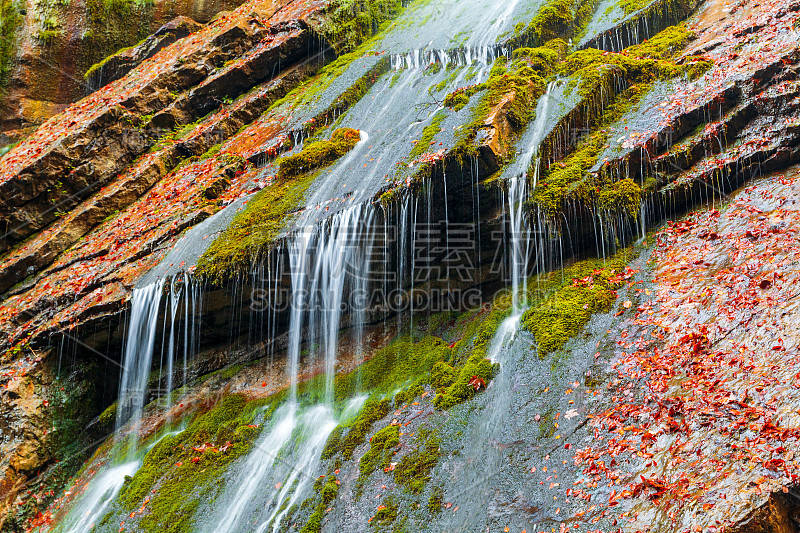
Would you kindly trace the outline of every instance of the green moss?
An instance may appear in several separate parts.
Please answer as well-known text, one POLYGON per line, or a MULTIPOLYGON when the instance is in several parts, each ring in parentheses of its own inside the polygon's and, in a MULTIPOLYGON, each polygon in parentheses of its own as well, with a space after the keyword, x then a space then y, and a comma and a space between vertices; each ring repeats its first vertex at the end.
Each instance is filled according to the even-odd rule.
POLYGON ((334 456, 339 450, 340 445, 345 428, 343 425, 338 426, 331 432, 321 453, 321 460, 327 460, 334 456))
POLYGON ((448 409, 473 397, 477 392, 470 382, 475 377, 487 382, 493 377, 495 369, 487 357, 487 350, 502 320, 508 316, 511 308, 511 300, 506 294, 496 298, 490 311, 485 311, 477 316, 464 318, 466 323, 461 339, 455 343, 450 363, 452 370, 441 365, 436 368, 435 378, 441 386, 433 403, 437 408, 448 409), (450 382, 448 386, 443 385, 450 382))
POLYGON ((392 496, 388 496, 377 509, 377 511, 370 521, 370 524, 374 527, 385 527, 390 525, 397 519, 399 511, 399 507, 392 496))
POLYGON ((334 477, 329 475, 327 476, 322 476, 316 480, 314 485, 315 495, 306 500, 303 504, 304 508, 315 504, 314 510, 310 515, 306 523, 300 530, 301 533, 318 533, 321 531, 322 521, 327 508, 334 501, 338 494, 339 488, 339 481, 334 477))
POLYGON ((46 30, 42 30, 37 33, 36 38, 38 41, 44 45, 50 45, 56 42, 62 35, 62 31, 58 29, 48 29, 46 30))
POLYGON ((552 39, 572 35, 574 20, 573 2, 570 0, 552 0, 541 8, 537 14, 530 22, 526 32, 528 40, 540 43, 544 43, 552 39))
MULTIPOLYGON (((450 355, 450 347, 439 338, 428 336, 414 342, 404 337, 396 340, 378 351, 359 368, 349 373, 337 375, 334 382, 335 398, 339 403, 356 395, 362 390, 370 391, 373 396, 367 400, 359 414, 354 420, 345 422, 333 431, 323 449, 322 458, 327 460, 340 454, 345 461, 352 458, 355 448, 363 444, 374 423, 387 415, 392 405, 392 398, 381 398, 407 384, 412 383, 411 387, 401 397, 403 401, 409 401, 424 390, 419 382, 426 383, 430 378, 429 373, 434 364, 448 359, 450 355)), ((311 404, 320 398, 316 396, 321 389, 319 380, 325 377, 321 377, 302 384, 298 394, 311 404)))
POLYGON ((625 50, 626 54, 630 55, 634 57, 645 58, 667 59, 672 57, 677 53, 683 50, 692 37, 692 33, 686 28, 685 24, 677 24, 663 30, 654 36, 639 44, 630 47, 625 50))
POLYGON ((603 188, 597 195, 596 205, 601 210, 613 213, 622 213, 630 217, 634 217, 638 215, 641 204, 642 190, 638 184, 631 179, 627 178, 610 184, 603 188))
POLYGON ((452 109, 457 112, 464 108, 468 104, 470 99, 470 95, 465 91, 455 91, 450 93, 445 97, 444 104, 452 109))
POLYGON ((457 372, 452 366, 445 362, 442 361, 435 364, 431 372, 431 384, 436 390, 445 389, 453 384, 459 374, 457 372))
POLYGON ((443 498, 443 490, 441 486, 435 486, 427 502, 427 508, 428 512, 434 515, 441 513, 443 504, 444 503, 443 498))
POLYGON ((110 405, 100 414, 98 419, 99 423, 105 427, 113 429, 113 426, 116 419, 117 405, 116 401, 110 405))
POLYGON ((379 467, 385 469, 389 467, 391 459, 394 454, 394 450, 399 444, 399 425, 389 425, 376 433, 370 440, 370 448, 362 457, 359 462, 360 470, 359 482, 362 482, 379 467))
POLYGON ((539 437, 543 439, 548 439, 553 437, 556 430, 554 409, 549 406, 545 413, 541 415, 538 426, 539 432, 539 437))
POLYGON ((352 52, 359 44, 364 42, 379 31, 383 23, 396 17, 402 11, 402 0, 335 0, 330 4, 323 22, 315 29, 324 36, 338 54, 352 52))
POLYGON ((533 333, 537 341, 539 358, 543 358, 553 352, 562 348, 570 338, 581 332, 593 314, 610 310, 616 298, 616 291, 621 282, 617 276, 625 266, 624 253, 619 254, 605 261, 591 260, 577 263, 562 272, 553 273, 552 276, 563 276, 567 281, 540 304, 529 309, 522 317, 522 324, 533 333))
POLYGON ((198 262, 197 275, 218 279, 250 261, 276 240, 285 229, 291 212, 302 204, 307 190, 316 177, 313 171, 334 161, 352 149, 359 140, 358 130, 340 129, 334 132, 332 139, 307 143, 301 152, 281 160, 276 182, 265 188, 253 197, 242 211, 238 213, 226 231, 213 242, 198 262))
POLYGON ((590 20, 599 0, 549 0, 537 13, 527 26, 521 24, 517 26, 513 40, 519 46, 538 46, 554 39, 566 39, 573 38, 577 40, 590 20))
POLYGON ((618 5, 623 11, 627 16, 646 7, 654 0, 621 0, 618 5))
POLYGON ((350 460, 356 447, 364 443, 366 436, 371 430, 373 424, 388 414, 390 409, 390 402, 387 398, 383 400, 367 400, 359 415, 351 424, 347 433, 339 442, 338 451, 341 451, 344 460, 350 460))
POLYGON ((558 65, 556 72, 562 76, 573 76, 581 80, 580 95, 589 96, 604 82, 608 85, 610 76, 621 76, 631 83, 645 83, 672 78, 684 74, 694 77, 707 68, 708 62, 696 62, 690 61, 680 65, 671 60, 673 55, 683 49, 691 37, 691 33, 680 23, 665 29, 643 43, 630 47, 619 53, 612 53, 592 48, 576 51, 558 65))
POLYGON ((423 129, 422 136, 412 149, 409 156, 412 160, 417 158, 427 151, 436 136, 441 130, 441 125, 446 117, 446 113, 440 110, 432 118, 430 124, 423 129))
POLYGON ((638 211, 641 191, 638 185, 630 180, 618 183, 602 173, 588 175, 589 170, 594 166, 608 141, 608 132, 611 125, 621 119, 650 89, 650 85, 634 85, 622 92, 606 109, 599 119, 597 126, 592 132, 581 139, 573 152, 562 160, 552 164, 549 169, 543 171, 539 182, 533 192, 530 201, 534 203, 550 216, 556 216, 564 207, 569 199, 575 199, 587 206, 595 206, 608 212, 634 216, 638 211))
POLYGON ((433 75, 438 74, 441 70, 443 65, 439 62, 433 62, 435 63, 431 63, 428 67, 426 67, 423 73, 426 75, 433 75))
MULTIPOLYGON (((327 65, 317 74, 297 87, 284 97, 274 102, 265 113, 268 113, 279 107, 298 108, 305 106, 316 100, 346 71, 353 61, 371 53, 371 49, 377 41, 377 37, 360 46, 354 51, 339 57, 327 65)), ((334 114, 338 114, 348 108, 359 100, 379 77, 391 69, 390 61, 384 57, 379 60, 352 85, 339 95, 333 103, 307 127, 307 131, 311 131, 319 125, 331 122, 334 114)))
POLYGON ((151 499, 148 504, 149 512, 141 518, 142 529, 175 533, 190 530, 193 513, 204 496, 218 486, 217 481, 231 462, 249 451, 259 432, 257 428, 251 426, 255 410, 266 402, 249 402, 241 395, 231 395, 224 398, 208 412, 198 416, 182 433, 164 438, 149 451, 145 457, 142 466, 120 492, 119 500, 126 512, 137 510, 147 496, 151 499), (191 448, 210 443, 214 448, 199 452, 191 448))
POLYGON ((414 494, 419 494, 423 491, 426 484, 431 478, 431 472, 438 462, 440 454, 440 439, 432 432, 425 430, 420 430, 419 437, 422 442, 418 447, 403 457, 395 467, 395 481, 414 494))
POLYGON ((353 149, 360 139, 360 134, 358 130, 342 128, 334 131, 330 139, 307 142, 299 153, 285 157, 279 160, 279 168, 276 177, 280 182, 289 178, 293 178, 328 165, 339 159, 353 149))
POLYGON ((553 73, 553 67, 563 56, 566 46, 563 40, 557 39, 535 48, 523 48, 516 50, 510 63, 502 56, 496 60, 486 81, 478 85, 450 93, 445 99, 445 105, 457 110, 463 108, 474 94, 481 93, 481 101, 473 107, 471 121, 460 130, 459 138, 453 152, 463 158, 475 154, 475 147, 473 143, 490 113, 505 100, 511 102, 503 112, 513 127, 519 132, 532 118, 537 99, 544 93, 547 78, 553 73))
POLYGON ((120 49, 104 58, 100 61, 90 66, 84 74, 84 79, 89 80, 93 74, 97 72, 114 57, 124 52, 126 52, 142 44, 147 38, 146 36, 144 39, 140 40, 137 44, 130 46, 125 47, 120 49))
POLYGON ((356 395, 360 389, 376 394, 387 394, 413 381, 420 376, 427 376, 434 364, 448 359, 450 355, 450 347, 438 337, 427 336, 415 342, 406 337, 398 339, 376 352, 361 368, 350 373, 338 376, 335 385, 337 399, 345 399, 356 395))
POLYGON ((19 5, 12 0, 2 0, 0 3, 0 87, 5 87, 10 80, 11 75, 15 66, 15 58, 17 39, 16 33, 22 20, 19 10, 19 5))

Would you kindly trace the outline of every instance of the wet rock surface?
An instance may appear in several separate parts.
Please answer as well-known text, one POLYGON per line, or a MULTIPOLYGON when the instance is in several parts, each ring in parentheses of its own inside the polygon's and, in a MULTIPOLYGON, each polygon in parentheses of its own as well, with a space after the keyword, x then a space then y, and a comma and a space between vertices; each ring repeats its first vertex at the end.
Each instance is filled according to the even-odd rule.
POLYGON ((150 58, 163 48, 199 30, 203 26, 187 17, 181 16, 168 22, 142 41, 134 46, 113 54, 107 58, 86 76, 88 85, 91 90, 95 90, 124 76, 143 61, 150 58))
MULTIPOLYGON (((686 25, 695 33, 675 62, 713 61, 702 77, 659 82, 606 132, 609 140, 590 172, 637 181, 645 190, 642 228, 608 221, 578 201, 566 207, 564 221, 542 223, 564 258, 603 251, 597 241, 598 230, 628 243, 650 225, 705 201, 730 203, 691 216, 659 234, 651 271, 639 263, 641 289, 630 283, 610 314, 597 317, 558 359, 539 359, 530 334, 519 333, 490 386, 470 403, 445 411, 433 409, 434 390, 376 424, 376 430, 396 420, 404 428, 396 463, 421 445, 413 434, 432 425, 444 428, 440 460, 431 477, 440 482, 441 508, 407 515, 408 527, 421 530, 563 529, 710 530, 737 523, 740 531, 784 531, 797 513, 790 497, 795 486, 796 400, 791 389, 796 336, 793 313, 795 167, 772 176, 730 199, 725 196, 756 176, 790 167, 798 161, 798 4, 741 0, 738 4, 706 1, 686 25), (602 372, 605 359, 613 361, 606 381, 597 384, 586 376, 602 372), (555 233, 569 234, 568 247, 555 233)), ((278 155, 302 149, 304 139, 331 123, 359 129, 372 139, 316 178, 307 206, 298 206, 289 221, 322 220, 360 198, 391 204, 397 191, 433 195, 430 220, 479 225, 485 245, 470 261, 488 265, 492 232, 503 232, 502 201, 488 177, 527 170, 533 161, 529 140, 545 141, 541 169, 556 168, 627 82, 620 75, 588 97, 577 97, 577 80, 558 80, 544 95, 559 99, 539 123, 521 124, 512 113, 519 92, 508 92, 491 108, 465 158, 458 130, 471 120, 482 93, 473 94, 464 110, 445 110, 441 102, 451 89, 488 78, 491 64, 443 66, 476 43, 449 36, 456 52, 424 48, 430 24, 422 21, 414 38, 401 43, 399 29, 345 65, 317 74, 333 58, 338 43, 321 41, 329 4, 315 1, 251 2, 182 38, 169 29, 108 61, 102 72, 114 80, 45 124, 0 160, 0 214, 6 226, 0 261, 2 382, 11 407, 0 417, 10 458, 2 482, 12 496, 51 455, 31 431, 42 412, 24 409, 12 397, 23 383, 14 376, 40 367, 26 350, 40 350, 52 360, 67 337, 84 357, 101 352, 119 358, 130 292, 149 270, 158 278, 191 271, 207 247, 256 193, 274 185, 278 155), (413 63, 419 57, 438 57, 437 67, 422 72, 390 71, 399 59, 413 63), (428 145, 411 159, 408 154, 423 137, 428 145), (508 164, 514 154, 528 159, 508 164)), ((245 276, 208 289, 204 328, 214 348, 204 352, 192 377, 283 350, 284 336, 237 357, 214 350, 232 339, 245 345, 245 310, 255 283, 245 276)), ((390 469, 360 487, 358 463, 341 467, 341 496, 354 503, 338 504, 325 515, 325 529, 361 530, 387 508, 383 497, 397 494, 391 505, 420 505, 421 497, 400 490, 390 469)), ((622 53, 659 25, 674 24, 693 7, 661 2, 622 18, 597 15, 584 45, 622 53)), ((523 2, 497 13, 498 27, 479 25, 474 34, 506 38, 514 24, 536 11, 523 2)), ((498 284, 497 272, 480 271, 478 285, 485 290, 498 284)), ((376 310, 372 322, 385 321, 390 313, 376 310)), ((284 330, 289 320, 283 314, 274 321, 284 330)), ((278 377, 282 367, 257 370, 278 377)), ((286 385, 276 377, 272 393, 286 385)))

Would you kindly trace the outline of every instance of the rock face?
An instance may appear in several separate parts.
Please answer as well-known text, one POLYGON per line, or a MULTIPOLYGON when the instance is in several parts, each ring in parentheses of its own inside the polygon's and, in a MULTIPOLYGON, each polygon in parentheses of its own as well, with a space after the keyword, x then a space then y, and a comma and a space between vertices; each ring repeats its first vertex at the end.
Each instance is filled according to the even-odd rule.
MULTIPOLYGON (((467 396, 487 388, 491 365, 457 357, 460 342, 486 344, 498 326, 483 334, 457 326, 430 328, 447 337, 435 350, 457 350, 412 409, 411 404, 394 414, 412 436, 428 424, 451 428, 459 437, 442 445, 470 453, 459 459, 454 453, 438 473, 445 479, 487 459, 502 462, 509 449, 548 491, 570 478, 570 492, 556 489, 564 502, 554 509, 548 493, 512 494, 519 474, 497 467, 504 493, 490 501, 493 518, 513 515, 515 527, 597 520, 609 527, 625 520, 632 528, 669 531, 676 521, 709 531, 718 524, 740 522, 740 531, 782 531, 797 512, 782 494, 798 480, 793 459, 781 456, 797 441, 797 398, 781 388, 799 372, 790 356, 797 350, 792 301, 795 169, 800 160, 799 3, 706 0, 686 24, 693 34, 674 42, 661 35, 641 44, 649 27, 664 28, 685 18, 694 5, 660 2, 585 37, 583 46, 604 48, 562 57, 566 44, 531 42, 531 48, 509 51, 508 65, 484 66, 488 77, 476 87, 454 87, 470 80, 460 69, 471 65, 433 67, 408 84, 409 92, 440 69, 453 69, 427 92, 408 130, 428 123, 417 140, 401 148, 395 175, 386 175, 375 198, 385 218, 411 216, 399 206, 404 194, 414 195, 414 215, 423 204, 430 222, 474 227, 480 247, 464 258, 478 273, 468 282, 452 278, 416 287, 426 298, 442 287, 488 290, 498 285, 491 240, 507 231, 507 191, 496 189, 496 177, 534 166, 533 195, 527 200, 537 247, 557 249, 562 260, 596 253, 605 259, 605 247, 627 243, 660 221, 707 200, 718 201, 756 175, 789 169, 766 185, 737 196, 725 210, 710 211, 671 227, 659 236, 652 279, 642 274, 655 301, 612 300, 592 346, 603 343, 620 372, 605 392, 585 372, 598 371, 593 353, 569 349, 579 373, 556 378, 559 396, 546 395, 550 387, 541 377, 559 365, 525 351, 514 367, 519 377, 499 376, 496 389, 485 392, 499 407, 480 404, 498 434, 512 426, 526 441, 467 431, 434 399, 453 395, 433 382, 464 371, 467 396), (551 96, 557 75, 572 95, 549 123, 543 103, 541 122, 527 123, 526 94, 551 96), (705 491, 727 494, 745 485, 754 493, 748 500, 711 501, 709 496, 673 510, 666 492, 681 500, 705 491), (535 412, 498 388, 539 390, 535 412), (758 440, 756 456, 732 447, 722 458, 703 448, 711 439, 720 451, 732 442, 745 447, 758 440), (464 92, 457 111, 439 93, 464 92), (546 476, 542 461, 563 471, 560 482, 546 476), (635 194, 614 196, 619 183, 634 184, 635 194), (521 143, 530 127, 541 149, 521 143), (757 328, 762 342, 750 344, 747 328, 757 328), (586 515, 586 500, 602 507, 586 515), (610 342, 603 332, 614 331, 620 342, 610 342), (577 403, 560 393, 581 392, 577 403), (781 269, 771 277, 763 265, 781 269)), ((327 2, 322 0, 252 0, 238 7, 213 2, 172 6, 129 6, 109 19, 105 38, 93 34, 99 6, 32 8, 21 23, 18 63, 11 79, 3 128, 21 129, 52 116, 0 160, 0 526, 12 514, 16 530, 32 524, 26 521, 47 506, 22 491, 42 468, 50 468, 61 453, 60 443, 48 440, 55 362, 71 352, 81 368, 103 356, 114 366, 121 352, 131 291, 148 271, 192 273, 195 265, 165 259, 194 227, 212 241, 252 196, 282 186, 275 178, 279 157, 366 102, 375 102, 375 114, 403 103, 382 103, 380 90, 388 92, 403 73, 389 72, 391 64, 413 64, 414 54, 383 57, 384 51, 370 46, 332 62, 396 15, 400 2, 327 2), (112 55, 90 76, 91 95, 66 107, 87 91, 82 83, 47 75, 36 64, 66 65, 63 78, 77 79, 112 48, 132 44, 178 14, 139 44, 112 55), (121 27, 137 15, 142 24, 121 27)), ((231 279, 213 279, 206 288, 203 312, 204 352, 194 362, 192 378, 280 352, 287 344, 288 309, 272 318, 270 342, 260 340, 240 353, 222 348, 233 341, 249 342, 243 314, 252 313, 255 263, 244 262, 231 279)), ((360 464, 341 466, 344 492, 353 503, 327 526, 358 530, 394 476, 395 460, 367 484, 368 498, 362 498, 360 464)), ((77 425, 108 431, 89 421, 112 401, 116 385, 105 387, 100 377, 75 378, 90 389, 73 397, 88 399, 77 425)), ((316 205, 292 205, 282 215, 289 219, 302 208, 324 213, 348 202, 354 178, 316 205)), ((458 530, 480 522, 477 504, 433 523, 458 530)), ((213 382, 254 398, 254 370, 213 382)), ((567 287, 593 286, 602 266, 565 280, 567 287)), ((367 138, 355 169, 380 159, 367 138)), ((387 272, 405 261, 394 251, 383 258, 387 272)), ((542 313, 572 325, 577 315, 560 316, 558 305, 542 313)), ((379 307, 367 319, 375 326, 393 315, 379 307)), ((291 289, 291 278, 269 278, 274 291, 291 289)), ((473 53, 465 44, 437 61, 473 53)), ((550 271, 556 253, 535 262, 550 271)), ((287 384, 277 379, 264 389, 275 393, 287 384)), ((478 415, 461 412, 476 427, 484 427, 478 415)), ((375 348, 390 335, 378 332, 375 348)), ((524 337, 529 347, 545 341, 524 337)))
POLYGON ((131 1, 111 2, 90 1, 83 3, 68 2, 26 3, 8 2, 10 12, 3 20, 3 35, 11 42, 0 60, 7 71, 2 80, 6 94, 3 99, 1 128, 3 139, 0 143, 4 145, 16 142, 37 126, 85 95, 92 85, 83 78, 91 66, 123 48, 134 45, 176 17, 182 16, 205 24, 220 12, 236 8, 241 2, 224 0, 203 2, 166 2, 140 3, 131 1))
POLYGON ((143 61, 150 58, 163 48, 199 30, 203 26, 183 15, 170 21, 135 46, 124 49, 108 57, 101 62, 93 66, 85 75, 89 91, 93 91, 124 76, 143 61))

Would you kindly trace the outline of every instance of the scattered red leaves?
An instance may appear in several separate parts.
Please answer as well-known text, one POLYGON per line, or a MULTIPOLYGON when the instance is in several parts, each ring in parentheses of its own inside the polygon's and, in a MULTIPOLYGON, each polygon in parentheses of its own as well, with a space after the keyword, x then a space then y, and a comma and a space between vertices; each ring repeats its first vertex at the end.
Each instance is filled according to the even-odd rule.
POLYGON ((706 532, 741 518, 741 513, 750 509, 738 502, 741 494, 764 495, 800 481, 800 418, 795 411, 800 398, 797 388, 800 372, 800 348, 796 339, 783 333, 797 326, 787 309, 792 307, 800 278, 798 229, 800 213, 794 205, 800 198, 795 184, 800 172, 795 168, 791 177, 779 175, 743 191, 723 212, 707 210, 670 225, 658 235, 655 253, 656 286, 617 341, 618 354, 613 363, 619 379, 609 384, 609 408, 592 418, 596 444, 576 451, 575 462, 583 467, 587 491, 575 494, 589 501, 592 489, 606 485, 613 488, 606 509, 614 507, 618 520, 636 521, 629 515, 634 499, 648 501, 673 525, 695 524, 706 532))

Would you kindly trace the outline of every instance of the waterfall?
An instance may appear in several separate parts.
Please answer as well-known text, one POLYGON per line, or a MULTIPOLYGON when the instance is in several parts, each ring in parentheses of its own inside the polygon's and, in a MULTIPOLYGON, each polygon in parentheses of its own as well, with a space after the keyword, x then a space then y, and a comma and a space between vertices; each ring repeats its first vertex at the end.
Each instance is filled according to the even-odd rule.
POLYGON ((59 525, 57 530, 72 533, 90 533, 98 522, 104 516, 109 506, 121 489, 126 477, 131 476, 137 471, 141 463, 138 459, 113 466, 99 473, 90 481, 89 485, 70 511, 59 525))
MULTIPOLYGON (((512 313, 499 325, 486 354, 493 363, 498 362, 500 354, 513 340, 518 330, 520 319, 526 308, 526 284, 532 251, 540 252, 544 250, 544 244, 539 237, 534 237, 531 227, 525 213, 525 203, 528 197, 528 191, 536 187, 538 180, 540 160, 539 149, 546 135, 554 89, 560 83, 556 80, 548 83, 547 89, 537 104, 534 122, 527 130, 521 141, 524 147, 521 154, 506 172, 506 189, 503 196, 508 235, 507 245, 508 255, 508 273, 512 302, 512 313)), ((545 228, 543 220, 537 220, 537 228, 545 228)))
POLYGON ((235 530, 247 508, 251 504, 254 494, 261 490, 261 484, 272 468, 280 451, 290 439, 297 425, 297 409, 295 404, 289 403, 276 412, 275 416, 278 420, 269 431, 265 431, 254 445, 255 451, 248 455, 242 471, 245 475, 240 479, 230 506, 225 507, 219 518, 214 522, 214 526, 208 532, 222 533, 235 530))
MULTIPOLYGON (((119 390, 116 424, 116 432, 118 437, 123 425, 130 420, 130 432, 134 443, 141 423, 142 412, 147 396, 148 381, 151 368, 164 280, 160 280, 143 288, 134 289, 131 301, 131 316, 127 332, 119 390)), ((129 449, 128 456, 132 457, 136 450, 135 444, 129 449)))
POLYGON ((512 298, 512 306, 515 312, 520 312, 526 300, 521 294, 525 289, 524 285, 527 275, 529 251, 529 230, 524 211, 524 203, 527 197, 527 176, 523 175, 512 178, 508 181, 508 190, 506 196, 506 207, 509 220, 509 243, 510 252, 509 256, 512 298))
MULTIPOLYGON (((199 524, 199 530, 209 533, 230 533, 254 530, 258 533, 282 531, 281 522, 291 508, 303 494, 304 490, 316 479, 314 472, 327 439, 339 422, 334 416, 331 408, 324 405, 317 405, 301 411, 295 403, 287 402, 273 415, 276 420, 255 443, 254 448, 236 469, 231 482, 221 496, 217 498, 218 504, 211 517, 199 524)), ((349 416, 347 408, 338 419, 345 420, 349 416)))
POLYGON ((163 408, 168 408, 171 402, 175 379, 175 368, 178 355, 178 343, 182 341, 182 383, 186 384, 188 360, 196 348, 195 332, 199 310, 200 288, 185 272, 168 279, 160 279, 148 285, 134 289, 131 301, 131 309, 123 357, 118 400, 115 432, 118 443, 125 433, 132 443, 126 451, 129 459, 135 456, 138 450, 138 433, 140 429, 144 407, 148 401, 152 366, 159 323, 163 319, 162 342, 157 397, 161 397, 162 390, 168 398, 163 408), (169 296, 163 317, 160 315, 164 286, 169 287, 169 296), (183 325, 177 319, 178 311, 183 308, 183 325))
MULTIPOLYGON (((141 447, 139 432, 141 428, 144 408, 150 396, 149 389, 153 385, 150 380, 160 320, 164 319, 163 324, 160 367, 158 375, 167 398, 161 407, 166 410, 171 403, 179 339, 183 336, 183 380, 185 384, 187 362, 195 348, 195 331, 199 308, 200 288, 185 272, 168 280, 163 278, 143 287, 135 288, 131 300, 131 309, 123 355, 114 438, 118 446, 116 455, 88 482, 84 492, 80 494, 59 526, 59 530, 71 533, 89 533, 103 517, 122 487, 126 478, 135 474, 141 465, 144 454, 167 434, 155 437, 146 449, 141 447), (162 317, 161 302, 165 285, 171 289, 162 317), (183 332, 177 317, 179 308, 183 308, 184 317, 183 332)), ((159 387, 157 397, 162 397, 159 387)))
POLYGON ((365 288, 374 234, 375 207, 367 203, 359 203, 346 208, 318 224, 310 225, 298 230, 291 238, 289 248, 292 285, 292 304, 289 327, 290 337, 288 354, 292 402, 297 401, 297 386, 302 334, 304 327, 311 342, 319 337, 322 350, 311 350, 311 358, 324 357, 325 382, 325 401, 330 406, 333 401, 333 388, 342 309, 349 298, 345 298, 345 286, 365 288))

